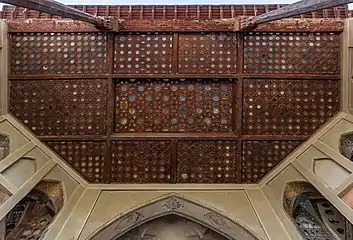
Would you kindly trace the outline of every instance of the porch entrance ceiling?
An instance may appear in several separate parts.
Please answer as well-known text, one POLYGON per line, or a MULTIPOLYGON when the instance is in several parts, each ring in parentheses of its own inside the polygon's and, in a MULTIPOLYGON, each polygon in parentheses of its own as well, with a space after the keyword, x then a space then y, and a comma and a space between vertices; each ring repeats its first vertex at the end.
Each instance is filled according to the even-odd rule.
POLYGON ((300 16, 296 19, 284 20, 266 24, 250 32, 233 32, 234 18, 241 15, 251 16, 281 7, 276 5, 258 6, 221 6, 73 6, 95 16, 114 16, 124 20, 125 27, 118 33, 97 31, 92 25, 70 20, 57 20, 57 17, 17 7, 5 6, 0 16, 9 20, 11 57, 10 64, 10 112, 21 121, 91 183, 256 183, 321 126, 339 111, 340 90, 340 37, 343 25, 341 18, 347 17, 349 13, 346 6, 323 10, 300 16))

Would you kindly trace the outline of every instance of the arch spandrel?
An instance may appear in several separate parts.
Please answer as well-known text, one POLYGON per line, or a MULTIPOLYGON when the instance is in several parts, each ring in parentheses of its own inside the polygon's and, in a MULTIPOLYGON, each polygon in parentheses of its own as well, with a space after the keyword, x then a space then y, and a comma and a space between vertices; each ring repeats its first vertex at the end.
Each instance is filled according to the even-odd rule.
POLYGON ((227 238, 196 222, 176 215, 169 215, 152 220, 137 227, 128 232, 117 239, 118 240, 166 240, 164 239, 173 240, 196 240, 200 239, 205 240, 227 240, 227 238))
POLYGON ((201 204, 177 195, 169 195, 148 203, 138 208, 116 217, 104 224, 87 237, 86 240, 95 240, 104 239, 115 240, 132 230, 150 221, 169 215, 176 215, 199 224, 223 236, 227 239, 234 240, 262 240, 244 225, 227 217, 220 213, 201 204))

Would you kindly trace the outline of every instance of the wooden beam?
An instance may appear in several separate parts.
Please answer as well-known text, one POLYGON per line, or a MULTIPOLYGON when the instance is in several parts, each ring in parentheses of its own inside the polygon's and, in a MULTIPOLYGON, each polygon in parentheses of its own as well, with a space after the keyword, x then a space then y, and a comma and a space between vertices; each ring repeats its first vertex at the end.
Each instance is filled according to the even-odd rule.
POLYGON ((107 30, 118 31, 119 27, 119 19, 107 20, 103 19, 78 10, 61 3, 57 2, 53 0, 0 0, 0 2, 31 9, 50 14, 60 16, 64 18, 70 18, 75 20, 79 20, 85 22, 90 23, 94 25, 98 28, 103 30, 107 30))
MULTIPOLYGON (((236 23, 234 19, 210 20, 204 19, 206 20, 124 20, 122 28, 119 29, 119 32, 156 32, 160 31, 175 32, 194 32, 211 31, 215 32, 224 31, 233 31, 236 23)), ((252 31, 259 32, 342 32, 344 27, 344 19, 339 19, 328 18, 326 19, 321 18, 315 19, 296 19, 293 18, 274 21, 256 26, 252 31)), ((8 29, 9 33, 18 33, 25 32, 29 33, 34 32, 94 32, 100 31, 91 24, 75 20, 59 19, 19 19, 17 20, 8 20, 8 29)), ((96 78, 103 77, 90 74, 92 75, 86 77, 96 78)))
POLYGON ((250 19, 242 19, 243 23, 241 25, 241 29, 253 28, 258 25, 264 23, 285 18, 291 17, 302 14, 306 13, 334 7, 350 3, 353 3, 353 0, 303 0, 298 2, 297 2, 276 10, 271 11, 254 17, 250 19))

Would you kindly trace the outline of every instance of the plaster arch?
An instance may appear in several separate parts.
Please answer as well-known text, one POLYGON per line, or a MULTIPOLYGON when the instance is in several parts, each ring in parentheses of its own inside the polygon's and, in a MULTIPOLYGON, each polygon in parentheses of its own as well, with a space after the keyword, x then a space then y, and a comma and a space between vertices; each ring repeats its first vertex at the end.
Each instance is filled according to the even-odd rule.
POLYGON ((98 239, 115 240, 122 236, 126 233, 134 229, 147 222, 169 215, 176 215, 195 222, 208 228, 230 240, 262 240, 243 224, 239 223, 239 221, 233 220, 219 212, 204 205, 175 194, 171 194, 147 203, 137 208, 115 217, 96 229, 93 233, 88 236, 85 240, 100 240, 98 239))

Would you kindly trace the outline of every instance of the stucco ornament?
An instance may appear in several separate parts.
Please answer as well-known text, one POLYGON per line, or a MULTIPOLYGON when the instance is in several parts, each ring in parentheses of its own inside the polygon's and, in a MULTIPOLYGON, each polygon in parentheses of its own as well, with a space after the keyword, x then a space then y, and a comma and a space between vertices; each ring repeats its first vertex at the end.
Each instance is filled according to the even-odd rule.
POLYGON ((211 239, 216 240, 226 240, 226 238, 219 234, 202 225, 195 222, 179 216, 175 215, 171 215, 159 218, 158 218, 142 225, 125 234, 117 240, 130 240, 134 239, 143 240, 199 240, 211 239))
POLYGON ((227 239, 232 240, 256 240, 261 238, 255 237, 253 233, 244 226, 214 210, 178 195, 173 194, 157 199, 127 213, 116 217, 104 224, 89 236, 87 239, 92 240, 98 240, 102 239, 109 240, 166 240, 196 240, 200 239, 207 240, 223 240, 227 239))

